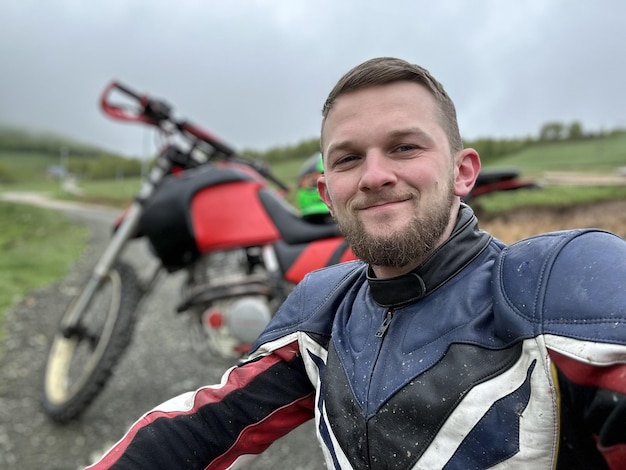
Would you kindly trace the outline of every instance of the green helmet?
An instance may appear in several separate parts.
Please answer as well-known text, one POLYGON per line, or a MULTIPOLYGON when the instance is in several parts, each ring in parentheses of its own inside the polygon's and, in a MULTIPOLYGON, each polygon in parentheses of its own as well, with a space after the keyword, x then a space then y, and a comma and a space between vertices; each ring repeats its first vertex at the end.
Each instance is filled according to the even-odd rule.
POLYGON ((329 214, 328 208, 321 198, 317 189, 317 178, 323 174, 323 161, 321 153, 317 153, 306 160, 299 175, 297 193, 297 204, 303 217, 309 217, 329 214))

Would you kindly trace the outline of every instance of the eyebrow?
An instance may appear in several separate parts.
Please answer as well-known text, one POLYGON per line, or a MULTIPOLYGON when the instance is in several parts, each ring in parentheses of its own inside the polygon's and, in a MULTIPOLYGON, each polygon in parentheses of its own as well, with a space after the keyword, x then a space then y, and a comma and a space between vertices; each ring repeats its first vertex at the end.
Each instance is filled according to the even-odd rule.
POLYGON ((388 137, 393 138, 399 138, 407 136, 415 136, 428 139, 430 141, 432 141, 432 136, 428 133, 419 128, 408 128, 406 129, 402 129, 391 131, 388 135, 388 137))
MULTIPOLYGON (((432 136, 428 133, 419 128, 412 127, 410 128, 393 130, 386 135, 387 138, 394 139, 411 136, 415 136, 426 139, 430 142, 434 142, 432 136)), ((330 154, 335 151, 340 150, 349 150, 355 147, 355 141, 351 140, 344 140, 330 145, 326 153, 330 154)))
POLYGON ((344 140, 346 141, 342 141, 335 143, 331 144, 328 148, 326 152, 327 155, 329 155, 335 151, 342 150, 348 150, 355 147, 353 141, 349 140, 344 140))

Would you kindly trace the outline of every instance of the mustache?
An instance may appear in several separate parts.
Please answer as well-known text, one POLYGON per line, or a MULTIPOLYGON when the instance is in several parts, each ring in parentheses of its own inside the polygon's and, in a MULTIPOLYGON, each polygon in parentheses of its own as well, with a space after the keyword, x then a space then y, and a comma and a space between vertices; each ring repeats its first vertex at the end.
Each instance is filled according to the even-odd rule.
POLYGON ((373 195, 367 196, 358 200, 354 202, 353 209, 357 210, 361 210, 380 205, 397 202, 405 201, 411 199, 417 198, 417 195, 410 193, 391 193, 393 194, 377 195, 373 195))

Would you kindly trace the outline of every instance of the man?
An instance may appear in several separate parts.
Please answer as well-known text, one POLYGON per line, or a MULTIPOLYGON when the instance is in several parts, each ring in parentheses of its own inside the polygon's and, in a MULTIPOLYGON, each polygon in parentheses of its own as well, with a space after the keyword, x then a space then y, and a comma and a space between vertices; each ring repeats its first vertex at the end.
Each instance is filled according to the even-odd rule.
POLYGON ((324 106, 321 140, 325 172, 318 182, 318 190, 361 262, 347 263, 312 273, 296 288, 256 343, 249 361, 226 372, 223 383, 173 399, 144 416, 95 468, 232 468, 310 418, 314 418, 328 468, 418 468, 422 469, 517 468, 626 468, 626 244, 617 236, 594 230, 560 232, 533 238, 508 247, 479 229, 471 209, 460 201, 472 188, 481 166, 475 150, 462 148, 453 103, 439 83, 426 70, 395 58, 378 58, 355 67, 338 82, 324 106))

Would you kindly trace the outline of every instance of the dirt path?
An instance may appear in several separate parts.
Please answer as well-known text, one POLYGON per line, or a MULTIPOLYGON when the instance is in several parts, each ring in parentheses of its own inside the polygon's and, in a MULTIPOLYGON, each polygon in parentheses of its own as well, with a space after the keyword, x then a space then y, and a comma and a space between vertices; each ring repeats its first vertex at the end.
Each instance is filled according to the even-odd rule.
POLYGON ((550 231, 577 228, 599 228, 613 232, 626 239, 626 200, 618 200, 565 208, 522 208, 494 218, 479 217, 481 228, 489 232, 506 243, 510 243, 526 237, 550 231))

